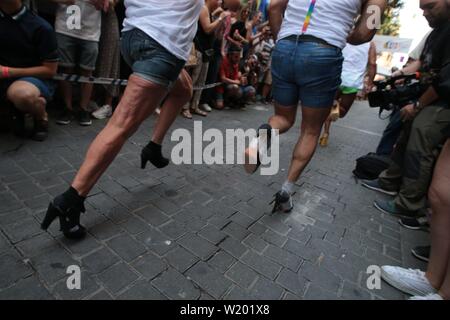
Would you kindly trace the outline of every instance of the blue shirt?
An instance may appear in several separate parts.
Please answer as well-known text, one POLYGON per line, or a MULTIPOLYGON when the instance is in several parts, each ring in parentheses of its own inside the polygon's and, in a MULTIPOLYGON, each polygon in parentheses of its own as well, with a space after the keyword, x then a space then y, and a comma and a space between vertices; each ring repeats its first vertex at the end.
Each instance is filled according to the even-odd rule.
POLYGON ((44 62, 54 62, 58 61, 56 36, 50 24, 30 11, 24 6, 19 12, 11 16, 6 14, 0 10, 0 65, 18 68, 25 68, 39 66, 44 62))

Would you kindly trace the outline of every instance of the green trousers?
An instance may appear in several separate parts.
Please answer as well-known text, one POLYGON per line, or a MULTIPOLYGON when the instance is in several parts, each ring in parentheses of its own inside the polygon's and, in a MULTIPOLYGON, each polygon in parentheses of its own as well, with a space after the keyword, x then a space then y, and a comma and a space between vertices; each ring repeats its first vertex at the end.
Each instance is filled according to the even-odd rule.
POLYGON ((434 166, 439 153, 439 147, 446 140, 442 131, 450 122, 450 109, 443 106, 433 105, 425 108, 417 115, 413 121, 405 123, 402 133, 392 155, 393 164, 386 170, 381 173, 379 177, 380 186, 384 189, 389 190, 394 190, 399 192, 395 200, 395 204, 401 209, 416 212, 426 206, 426 196, 431 182, 434 166))

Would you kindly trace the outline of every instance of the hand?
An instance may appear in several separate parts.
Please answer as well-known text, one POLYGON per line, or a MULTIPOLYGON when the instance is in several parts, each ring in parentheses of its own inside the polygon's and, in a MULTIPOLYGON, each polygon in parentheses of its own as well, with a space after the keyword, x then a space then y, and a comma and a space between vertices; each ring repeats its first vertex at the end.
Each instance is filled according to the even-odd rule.
POLYGON ((411 120, 416 116, 417 112, 417 111, 414 104, 409 104, 401 109, 400 112, 401 117, 404 122, 411 120))
POLYGON ((89 0, 90 3, 98 10, 104 10, 102 11, 107 12, 109 9, 110 1, 108 0, 89 0))
POLYGON ((213 16, 217 16, 221 15, 224 11, 223 8, 219 7, 212 13, 213 16))
POLYGON ((365 87, 364 90, 365 94, 368 94, 372 92, 374 87, 375 87, 374 83, 372 82, 368 82, 365 87))
POLYGON ((227 19, 226 18, 231 16, 231 13, 227 11, 223 11, 223 9, 220 15, 220 19, 225 20, 223 19, 227 19))

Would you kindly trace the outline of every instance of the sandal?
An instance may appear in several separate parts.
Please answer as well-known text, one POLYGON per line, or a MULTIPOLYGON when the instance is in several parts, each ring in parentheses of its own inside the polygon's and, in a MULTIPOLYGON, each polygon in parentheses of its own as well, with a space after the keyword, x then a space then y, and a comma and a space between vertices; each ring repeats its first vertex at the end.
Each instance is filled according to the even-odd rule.
POLYGON ((186 109, 181 112, 183 113, 181 113, 184 118, 188 119, 192 119, 193 117, 189 109, 186 109))
POLYGON ((208 113, 197 108, 197 109, 192 110, 193 113, 201 116, 205 117, 209 114, 208 113))
POLYGON ((329 135, 324 133, 320 139, 319 140, 319 144, 321 147, 325 147, 328 146, 329 135))

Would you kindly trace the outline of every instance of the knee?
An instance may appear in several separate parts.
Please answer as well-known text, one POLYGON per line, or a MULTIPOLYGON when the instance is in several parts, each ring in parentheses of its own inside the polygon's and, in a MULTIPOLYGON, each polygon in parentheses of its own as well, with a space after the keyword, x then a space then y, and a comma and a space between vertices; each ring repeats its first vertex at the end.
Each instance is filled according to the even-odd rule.
POLYGON ((449 209, 450 211, 450 199, 442 192, 441 188, 438 187, 434 185, 432 185, 429 190, 428 195, 429 200, 433 208, 434 207, 445 207, 449 209))
POLYGON ((35 105, 36 101, 39 97, 33 92, 26 90, 21 91, 19 90, 12 90, 7 92, 7 99, 15 105, 15 106, 19 108, 24 107, 30 107, 35 105))

